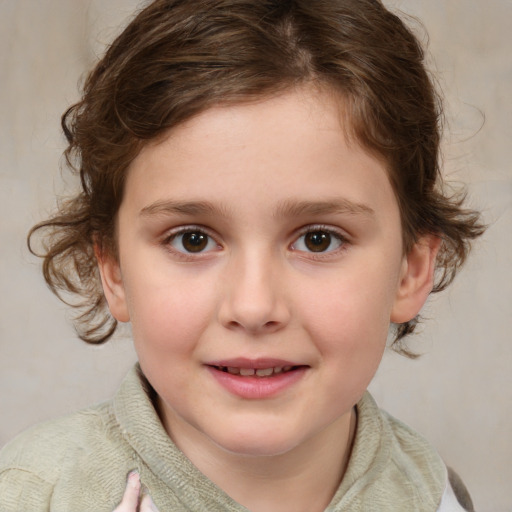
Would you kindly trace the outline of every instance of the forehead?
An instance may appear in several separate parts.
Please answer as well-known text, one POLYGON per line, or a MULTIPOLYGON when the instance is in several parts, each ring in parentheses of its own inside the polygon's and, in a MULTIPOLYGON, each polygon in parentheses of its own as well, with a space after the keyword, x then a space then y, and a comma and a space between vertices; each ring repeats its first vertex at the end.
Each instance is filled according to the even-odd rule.
POLYGON ((187 199, 220 204, 226 210, 242 206, 249 211, 248 204, 258 208, 273 203, 274 209, 291 201, 320 201, 327 202, 340 199, 358 205, 368 204, 368 211, 396 206, 384 164, 349 138, 341 99, 328 92, 310 88, 301 88, 262 101, 245 104, 211 108, 170 131, 165 138, 145 146, 133 163, 129 171, 125 199, 141 210, 160 201, 187 199))

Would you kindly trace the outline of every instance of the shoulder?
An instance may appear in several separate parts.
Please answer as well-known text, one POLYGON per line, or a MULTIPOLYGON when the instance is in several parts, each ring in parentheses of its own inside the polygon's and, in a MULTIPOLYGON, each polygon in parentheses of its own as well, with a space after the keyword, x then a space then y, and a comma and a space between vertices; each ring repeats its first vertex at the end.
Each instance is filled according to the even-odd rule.
POLYGON ((143 465, 133 445, 148 443, 147 436, 134 439, 129 430, 131 423, 142 424, 147 423, 147 414, 140 411, 145 399, 150 410, 151 402, 146 394, 136 366, 124 379, 116 395, 111 401, 85 409, 65 417, 38 425, 26 431, 5 446, 0 453, 0 512, 31 511, 78 512, 90 510, 90 504, 94 502, 96 511, 112 511, 119 502, 123 493, 128 472, 143 465), (125 405, 130 404, 130 413, 126 419, 125 405))
POLYGON ((410 486, 416 488, 416 493, 420 496, 438 496, 441 490, 441 497, 436 499, 439 507, 438 512, 474 511, 470 496, 460 477, 452 469, 447 467, 439 454, 423 436, 404 423, 394 417, 385 411, 378 409, 385 429, 391 442, 390 463, 395 469, 408 482, 410 486))
POLYGON ((424 512, 431 512, 437 510, 447 483, 447 472, 446 467, 438 454, 424 438, 406 425, 379 408, 369 393, 366 393, 357 405, 358 423, 351 459, 355 459, 355 467, 361 468, 358 473, 353 475, 353 479, 357 481, 363 495, 358 498, 365 507, 378 502, 379 510, 392 510, 398 512, 413 510, 424 512))
POLYGON ((3 510, 47 510, 54 487, 61 478, 70 460, 79 464, 98 449, 109 443, 104 434, 109 430, 108 425, 112 417, 111 403, 106 403, 80 411, 66 417, 40 424, 27 430, 6 445, 0 452, 0 500, 3 510))
POLYGON ((381 415, 392 440, 392 456, 395 463, 408 473, 413 474, 419 471, 425 477, 437 487, 440 485, 444 486, 447 480, 447 470, 445 465, 440 456, 433 446, 420 434, 406 424, 397 419, 385 411, 380 410, 381 415))
POLYGON ((104 431, 104 427, 111 415, 111 406, 109 402, 76 412, 68 416, 42 423, 31 428, 22 433, 6 445, 0 452, 0 473, 12 468, 32 472, 38 474, 47 481, 51 482, 58 478, 62 462, 68 457, 90 447, 99 431, 104 431))

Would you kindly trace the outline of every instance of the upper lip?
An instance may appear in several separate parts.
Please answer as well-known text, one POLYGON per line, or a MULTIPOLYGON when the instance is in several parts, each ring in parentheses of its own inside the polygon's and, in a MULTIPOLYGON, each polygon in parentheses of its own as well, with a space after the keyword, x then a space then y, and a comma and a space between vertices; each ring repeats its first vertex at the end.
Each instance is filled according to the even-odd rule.
POLYGON ((260 358, 254 359, 239 357, 240 358, 225 359, 213 361, 206 363, 207 366, 253 369, 263 369, 284 367, 307 366, 296 362, 288 360, 273 358, 260 358))

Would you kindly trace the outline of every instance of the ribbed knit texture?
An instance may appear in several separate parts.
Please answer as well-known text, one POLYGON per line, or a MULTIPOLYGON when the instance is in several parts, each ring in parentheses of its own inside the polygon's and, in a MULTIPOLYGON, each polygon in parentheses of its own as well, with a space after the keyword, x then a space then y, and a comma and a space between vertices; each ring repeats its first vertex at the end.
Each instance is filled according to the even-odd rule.
MULTIPOLYGON (((124 380, 118 393, 112 401, 30 429, 8 444, 0 453, 0 512, 92 512, 111 512, 119 503, 124 490, 127 472, 136 468, 161 512, 207 511, 212 512, 247 512, 194 467, 172 442, 163 428, 150 398, 152 392, 137 365, 124 380)), ((447 482, 446 468, 438 455, 423 438, 406 426, 379 409, 367 392, 357 406, 358 422, 355 441, 346 474, 327 511, 332 512, 436 512, 447 482)))

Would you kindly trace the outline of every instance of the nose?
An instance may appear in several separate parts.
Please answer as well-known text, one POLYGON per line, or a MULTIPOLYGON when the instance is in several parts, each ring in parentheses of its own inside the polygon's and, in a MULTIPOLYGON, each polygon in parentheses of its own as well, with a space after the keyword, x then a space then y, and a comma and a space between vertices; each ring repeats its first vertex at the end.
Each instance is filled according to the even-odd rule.
POLYGON ((251 334, 266 334, 278 331, 288 324, 290 317, 290 305, 285 294, 283 268, 270 256, 255 252, 236 258, 232 256, 232 261, 225 270, 222 301, 219 310, 219 322, 228 329, 245 331, 251 334))

